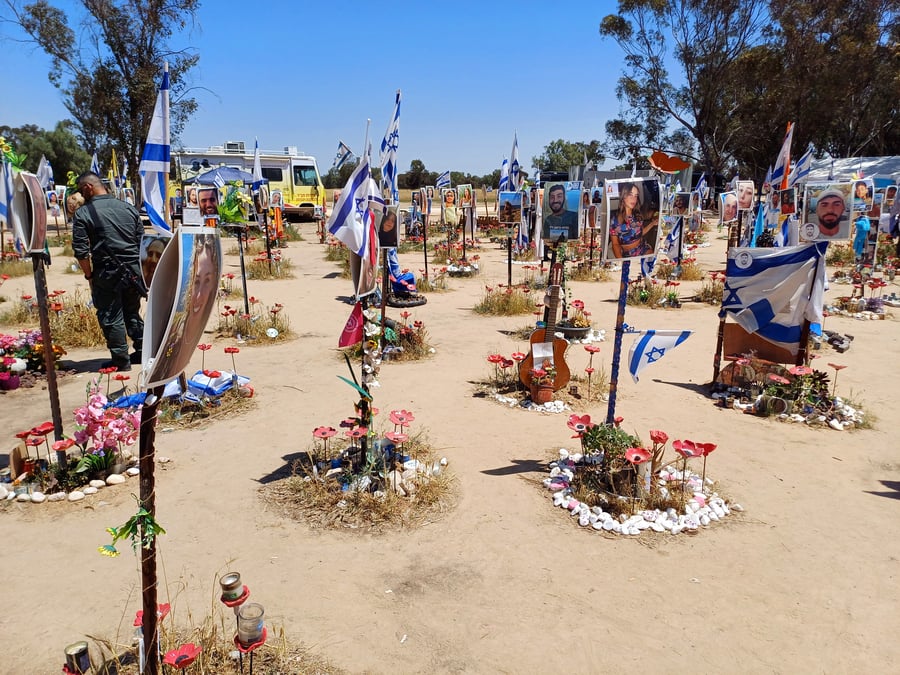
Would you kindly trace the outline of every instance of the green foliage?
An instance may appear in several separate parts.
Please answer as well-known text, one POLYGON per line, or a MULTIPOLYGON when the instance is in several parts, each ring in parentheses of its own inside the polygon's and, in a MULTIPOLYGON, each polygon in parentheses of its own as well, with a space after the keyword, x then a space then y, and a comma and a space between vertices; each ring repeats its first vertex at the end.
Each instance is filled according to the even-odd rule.
POLYGON ((606 158, 600 150, 600 141, 594 140, 587 143, 581 142, 571 142, 559 139, 547 143, 542 154, 532 158, 532 166, 539 167, 541 171, 566 172, 573 166, 584 166, 586 155, 588 164, 601 164, 606 158))
MULTIPOLYGON (((129 160, 131 183, 138 184, 139 151, 146 138, 161 78, 160 63, 169 61, 170 93, 170 129, 174 141, 197 106, 196 100, 187 94, 186 74, 199 62, 199 56, 171 44, 172 38, 194 23, 201 0, 146 0, 142 2, 115 0, 78 3, 84 9, 79 16, 43 0, 20 7, 12 3, 6 3, 12 15, 9 20, 24 32, 23 41, 34 43, 52 58, 49 80, 61 91, 64 104, 74 119, 74 131, 83 147, 97 150, 102 164, 107 164, 111 147, 129 160)), ((82 164, 78 169, 85 170, 88 165, 82 164)), ((64 170, 54 165, 55 172, 64 170)))
POLYGON ((138 509, 135 515, 118 528, 110 527, 106 530, 112 537, 112 543, 98 547, 98 551, 102 554, 114 558, 120 554, 115 547, 117 541, 127 539, 131 540, 133 550, 137 552, 138 546, 148 550, 151 546, 156 537, 166 533, 165 529, 157 522, 155 518, 140 502, 136 496, 135 498, 138 502, 138 509))
POLYGON ((582 444, 585 454, 605 452, 606 464, 617 458, 624 456, 625 451, 633 447, 641 447, 641 440, 629 434, 619 427, 599 424, 585 430, 582 435, 582 444))
POLYGON ((526 287, 493 288, 486 290, 484 297, 473 309, 477 313, 498 316, 510 316, 533 312, 537 309, 530 289, 526 287))
POLYGON ((74 472, 88 475, 105 472, 110 469, 116 462, 117 454, 114 449, 106 448, 87 453, 79 460, 74 472))
POLYGON ((29 124, 14 128, 0 124, 0 134, 13 144, 25 158, 23 169, 32 173, 36 172, 41 156, 45 156, 54 169, 54 181, 58 184, 62 184, 68 171, 80 173, 90 166, 90 155, 82 149, 72 130, 73 123, 67 119, 57 123, 55 128, 50 132, 35 125, 29 124))

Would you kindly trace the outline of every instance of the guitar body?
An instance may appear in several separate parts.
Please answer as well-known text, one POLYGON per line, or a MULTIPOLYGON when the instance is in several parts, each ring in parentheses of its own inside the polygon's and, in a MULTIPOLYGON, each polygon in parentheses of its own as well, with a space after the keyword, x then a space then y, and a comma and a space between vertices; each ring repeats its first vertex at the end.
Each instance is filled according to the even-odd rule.
MULTIPOLYGON (((568 341, 556 337, 553 341, 553 362, 556 369, 556 374, 553 385, 554 392, 569 384, 571 376, 570 371, 565 361, 565 353, 568 347, 568 341)), ((535 367, 532 349, 520 364, 519 369, 520 380, 526 388, 531 386, 531 370, 535 367)), ((545 343, 546 330, 540 327, 531 334, 530 345, 545 343)))
POLYGON ((530 387, 532 380, 532 369, 541 368, 545 360, 550 360, 549 356, 541 356, 536 365, 534 354, 534 345, 542 345, 546 342, 552 342, 552 363, 556 370, 553 386, 554 391, 561 389, 569 383, 571 376, 570 371, 565 361, 565 355, 568 345, 566 340, 559 338, 554 338, 555 330, 556 313, 562 277, 562 265, 555 262, 556 250, 553 254, 554 261, 550 268, 548 294, 549 298, 546 327, 538 328, 532 332, 529 342, 532 346, 524 360, 520 363, 519 372, 519 378, 525 387, 530 387))

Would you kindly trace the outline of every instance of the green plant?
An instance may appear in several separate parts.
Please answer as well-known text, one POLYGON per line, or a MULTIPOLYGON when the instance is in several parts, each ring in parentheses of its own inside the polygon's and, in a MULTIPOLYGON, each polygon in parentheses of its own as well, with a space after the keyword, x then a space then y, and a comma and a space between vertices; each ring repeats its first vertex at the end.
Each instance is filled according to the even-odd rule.
POLYGON ((584 430, 581 437, 584 454, 604 454, 605 463, 609 464, 613 460, 623 457, 626 450, 632 447, 637 447, 641 445, 640 439, 629 434, 619 427, 614 425, 598 424, 584 430))
POLYGON ((111 557, 117 557, 119 553, 115 546, 116 542, 126 538, 131 540, 133 550, 137 552, 138 547, 149 549, 157 536, 166 533, 165 529, 157 522, 155 518, 141 503, 139 499, 135 496, 138 506, 137 512, 122 525, 118 528, 110 527, 106 530, 112 537, 112 543, 99 546, 98 550, 101 554, 111 557))
POLYGON ((246 208, 250 201, 250 197, 242 190, 242 185, 238 180, 229 184, 224 200, 218 206, 218 212, 221 222, 226 223, 242 223, 246 221, 246 208))
POLYGON ((100 448, 87 453, 78 461, 75 470, 76 473, 92 475, 93 474, 100 474, 109 470, 117 462, 117 453, 115 449, 105 448, 100 448))
POLYGON ((513 287, 495 287, 486 286, 485 294, 481 301, 472 308, 476 313, 481 314, 500 316, 509 316, 530 313, 535 311, 537 307, 531 294, 531 289, 519 286, 513 287))

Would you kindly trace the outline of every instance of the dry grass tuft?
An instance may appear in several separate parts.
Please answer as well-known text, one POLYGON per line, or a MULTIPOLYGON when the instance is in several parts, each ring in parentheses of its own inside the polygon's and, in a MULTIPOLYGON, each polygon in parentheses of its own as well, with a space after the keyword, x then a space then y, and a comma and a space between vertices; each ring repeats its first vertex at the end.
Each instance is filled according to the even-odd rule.
POLYGON ((258 256, 246 264, 246 272, 249 279, 261 280, 280 279, 290 279, 295 277, 293 270, 294 266, 293 262, 280 256, 273 257, 271 265, 264 255, 261 258, 258 256))
POLYGON ((472 308, 477 314, 500 316, 510 316, 534 312, 537 308, 529 287, 511 287, 499 288, 486 287, 483 299, 472 308))
POLYGON ((11 278, 22 277, 31 274, 33 271, 33 265, 30 261, 16 260, 6 260, 1 262, 0 263, 0 274, 5 275, 11 278))
POLYGON ((187 401, 180 401, 176 399, 163 399, 159 405, 158 414, 159 422, 167 426, 182 429, 196 429, 205 427, 207 423, 222 418, 232 418, 255 409, 257 405, 256 399, 243 395, 231 388, 219 397, 206 398, 199 404, 187 401))
POLYGON ((609 271, 602 263, 596 263, 591 269, 587 264, 582 262, 571 270, 567 275, 570 280, 577 281, 605 282, 610 280, 611 276, 609 271))
POLYGON ((705 279, 697 294, 696 299, 702 302, 713 305, 721 305, 724 292, 724 282, 720 280, 705 279))
POLYGON ((219 319, 216 328, 217 337, 233 337, 249 341, 262 341, 263 343, 282 342, 294 337, 294 333, 290 329, 290 321, 279 302, 267 308, 259 301, 251 296, 250 301, 250 314, 244 314, 242 306, 223 305, 218 309, 219 319), (274 338, 268 336, 266 331, 271 328, 275 328, 278 333, 274 338))
MULTIPOLYGON (((323 479, 310 461, 294 463, 291 476, 261 489, 261 496, 267 503, 277 506, 285 516, 308 523, 312 527, 322 529, 349 529, 365 533, 385 531, 400 528, 413 528, 438 519, 455 505, 457 497, 456 479, 444 468, 437 476, 430 476, 417 472, 414 480, 416 488, 412 495, 402 496, 386 487, 384 467, 376 461, 368 475, 377 491, 343 490, 341 478, 351 478, 345 472, 338 477, 323 479)), ((421 434, 404 443, 402 452, 430 468, 440 458, 421 434)), ((388 472, 397 467, 388 465, 388 472)))

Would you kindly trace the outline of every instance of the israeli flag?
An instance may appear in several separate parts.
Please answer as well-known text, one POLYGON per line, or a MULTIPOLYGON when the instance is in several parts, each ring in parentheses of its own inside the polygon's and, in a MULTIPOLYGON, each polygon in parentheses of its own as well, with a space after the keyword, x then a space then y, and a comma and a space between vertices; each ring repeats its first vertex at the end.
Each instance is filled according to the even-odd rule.
POLYGON ((168 62, 164 66, 163 76, 139 168, 143 205, 154 229, 161 234, 171 236, 171 229, 166 220, 166 198, 168 174, 170 169, 169 89, 169 81, 168 62))
POLYGON ((701 198, 705 198, 707 188, 708 188, 706 175, 704 171, 697 183, 695 190, 697 192, 700 194, 701 198))
POLYGON ((629 350, 628 364, 630 372, 635 382, 639 381, 638 374, 648 365, 656 362, 673 349, 690 337, 693 331, 687 330, 645 330, 640 332, 629 350))
POLYGON ((350 251, 360 257, 364 257, 367 251, 371 250, 373 242, 370 224, 375 210, 383 209, 384 202, 378 195, 377 187, 370 176, 369 160, 368 153, 358 164, 349 178, 332 212, 328 222, 328 231, 347 246, 350 251))
POLYGON ((100 167, 96 150, 92 156, 90 171, 95 174, 100 175, 100 167))
POLYGON ((723 299, 720 316, 727 312, 748 332, 758 334, 765 339, 796 354, 799 348, 801 331, 804 320, 821 324, 825 276, 825 257, 828 241, 780 248, 731 248, 728 253, 723 299))
POLYGON ((679 216, 676 220, 675 224, 668 234, 662 246, 662 250, 670 261, 678 263, 681 258, 681 253, 679 245, 681 241, 681 229, 683 225, 683 216, 679 216))
POLYGON ((12 230, 13 226, 11 215, 14 190, 13 171, 12 165, 4 157, 0 166, 0 222, 5 223, 7 229, 12 230))
POLYGON ((774 238, 775 247, 784 247, 789 245, 790 239, 789 237, 790 227, 795 222, 796 215, 789 215, 783 220, 780 228, 776 231, 774 238))
POLYGON ((784 180, 786 180, 789 169, 790 150, 794 126, 792 122, 789 122, 787 131, 782 146, 776 159, 776 163, 771 175, 771 184, 780 188, 784 180))
POLYGON ((518 157, 517 132, 514 132, 514 140, 511 153, 509 169, 510 183, 510 189, 513 191, 518 191, 520 187, 520 178, 519 180, 520 169, 518 157))
POLYGON ((401 101, 401 91, 397 90, 393 116, 381 144, 380 153, 382 177, 382 185, 390 186, 391 198, 394 204, 399 203, 399 192, 397 186, 398 169, 397 164, 397 152, 399 140, 400 107, 401 101))
POLYGON ((641 273, 643 277, 650 277, 656 264, 657 256, 649 257, 650 256, 645 256, 640 259, 641 267, 641 273))
POLYGON ((437 178, 435 184, 436 188, 451 187, 450 172, 451 171, 447 170, 440 174, 437 178))
POLYGON ((52 190, 54 185, 53 171, 51 165, 44 155, 42 155, 37 169, 36 176, 41 186, 45 190, 52 190))
POLYGON ((813 145, 810 143, 805 153, 800 158, 794 167, 789 179, 788 187, 792 187, 797 183, 804 182, 811 170, 813 157, 813 145))
POLYGON ((508 159, 504 158, 501 165, 499 185, 499 191, 509 191, 509 164, 508 159))
POLYGON ((352 150, 343 141, 339 141, 338 151, 333 164, 333 169, 340 169, 353 155, 352 150))
POLYGON ((253 176, 253 181, 251 185, 251 190, 253 194, 258 194, 259 191, 264 181, 261 168, 261 161, 258 143, 258 139, 256 137, 255 142, 253 170, 252 174, 253 176))

